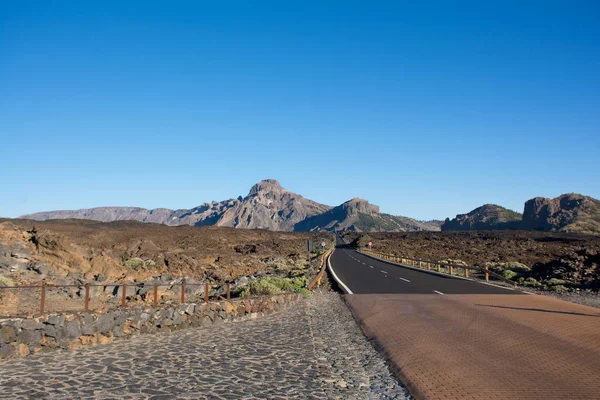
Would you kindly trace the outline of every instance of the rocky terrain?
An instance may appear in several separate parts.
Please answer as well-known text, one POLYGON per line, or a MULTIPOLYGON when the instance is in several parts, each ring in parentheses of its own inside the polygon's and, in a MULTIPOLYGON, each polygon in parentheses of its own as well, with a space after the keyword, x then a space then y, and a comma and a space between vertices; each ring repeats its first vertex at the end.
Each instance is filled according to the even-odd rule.
MULTIPOLYGON (((305 240, 310 239, 319 244, 324 241, 330 246, 334 244, 332 233, 302 233, 274 232, 263 230, 239 230, 221 227, 195 227, 187 226, 173 227, 129 221, 119 221, 108 223, 85 220, 54 220, 50 221, 0 220, 0 287, 36 283, 44 280, 48 283, 61 285, 72 284, 82 285, 86 283, 153 282, 167 285, 180 282, 184 276, 187 282, 232 283, 234 291, 239 291, 256 279, 267 277, 302 277, 311 275, 317 267, 318 259, 309 264, 305 240)), ((81 287, 65 290, 64 302, 72 298, 79 303, 82 292, 81 287)), ((116 296, 120 295, 114 286, 106 286, 99 291, 116 296)), ((312 257, 317 258, 317 253, 312 253, 312 257)))
POLYGON ((404 217, 381 214, 378 207, 371 205, 366 200, 354 199, 334 208, 312 201, 285 189, 276 180, 266 179, 253 186, 247 196, 218 202, 206 203, 189 210, 173 210, 162 208, 150 210, 132 207, 105 207, 77 210, 53 211, 25 215, 19 218, 37 220, 66 219, 86 219, 106 222, 122 220, 132 220, 176 226, 180 225, 215 226, 256 229, 267 229, 275 231, 298 231, 323 230, 330 231, 346 229, 356 230, 393 231, 440 230, 438 221, 422 222, 404 217))
POLYGON ((553 199, 538 197, 529 200, 525 203, 523 217, 520 229, 532 229, 544 231, 575 232, 600 235, 600 201, 587 196, 575 194, 566 194, 553 199))
POLYGON ((522 218, 521 214, 497 205, 487 204, 473 210, 466 214, 458 214, 452 221, 448 217, 441 227, 442 231, 484 230, 495 229, 516 229, 522 218))
POLYGON ((450 221, 448 217, 441 227, 442 231, 485 230, 501 230, 505 229, 524 230, 534 230, 550 232, 571 232, 592 235, 600 235, 600 201, 590 197, 577 194, 565 194, 553 199, 538 197, 528 200, 524 206, 523 215, 496 205, 487 204, 466 214, 460 214, 450 221))
POLYGON ((459 263, 463 262, 470 265, 486 266, 510 279, 514 280, 532 288, 557 292, 566 291, 583 291, 588 290, 596 292, 600 289, 600 237, 568 233, 557 233, 530 231, 503 231, 448 232, 374 233, 362 233, 348 232, 344 233, 344 240, 358 247, 365 247, 370 240, 373 244, 373 249, 384 253, 400 255, 411 258, 419 258, 438 261, 449 260, 459 263))

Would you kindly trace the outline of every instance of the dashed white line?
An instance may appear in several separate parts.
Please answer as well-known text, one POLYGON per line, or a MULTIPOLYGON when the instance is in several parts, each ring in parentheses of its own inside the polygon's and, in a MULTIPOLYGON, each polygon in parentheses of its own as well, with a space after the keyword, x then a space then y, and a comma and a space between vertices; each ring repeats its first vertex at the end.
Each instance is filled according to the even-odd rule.
POLYGON ((387 274, 387 272, 383 270, 381 270, 382 273, 387 274))
POLYGON ((442 295, 443 295, 445 294, 436 290, 433 291, 436 293, 442 295))
POLYGON ((399 279, 409 283, 412 282, 410 280, 400 277, 399 279))
POLYGON ((371 266, 369 266, 372 270, 374 267, 370 265, 371 266))

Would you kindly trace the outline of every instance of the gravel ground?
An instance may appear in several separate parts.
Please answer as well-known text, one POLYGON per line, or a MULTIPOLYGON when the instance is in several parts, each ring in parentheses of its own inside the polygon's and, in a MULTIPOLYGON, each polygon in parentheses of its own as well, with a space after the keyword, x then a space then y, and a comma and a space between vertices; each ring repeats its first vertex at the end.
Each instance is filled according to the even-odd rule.
POLYGON ((551 297, 565 301, 583 305, 596 308, 600 308, 600 294, 596 292, 587 291, 581 292, 571 292, 559 293, 547 291, 543 291, 535 290, 531 288, 525 288, 524 290, 541 295, 551 297))
POLYGON ((320 373, 325 376, 324 381, 331 384, 325 386, 327 397, 331 399, 407 399, 411 398, 390 372, 385 362, 364 336, 355 321, 346 305, 337 293, 323 291, 314 293, 308 301, 307 312, 312 333, 315 350, 318 358, 320 373))
POLYGON ((332 292, 317 292, 310 298, 281 313, 258 319, 204 328, 140 336, 112 344, 36 355, 0 363, 0 399, 203 399, 407 399, 407 394, 389 372, 384 362, 363 335, 340 296, 332 292))

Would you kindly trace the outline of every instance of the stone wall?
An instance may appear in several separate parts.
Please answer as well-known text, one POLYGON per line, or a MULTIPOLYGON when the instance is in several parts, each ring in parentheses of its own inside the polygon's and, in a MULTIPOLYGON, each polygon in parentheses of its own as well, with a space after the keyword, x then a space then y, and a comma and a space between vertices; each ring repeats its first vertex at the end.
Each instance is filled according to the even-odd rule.
POLYGON ((143 306, 133 306, 114 310, 100 314, 85 312, 50 314, 31 319, 15 318, 0 320, 0 359, 19 357, 55 349, 72 349, 87 345, 111 343, 118 338, 125 338, 135 335, 176 330, 191 327, 210 326, 221 323, 255 318, 283 310, 303 297, 298 294, 281 295, 205 303, 172 304, 155 307, 143 306))

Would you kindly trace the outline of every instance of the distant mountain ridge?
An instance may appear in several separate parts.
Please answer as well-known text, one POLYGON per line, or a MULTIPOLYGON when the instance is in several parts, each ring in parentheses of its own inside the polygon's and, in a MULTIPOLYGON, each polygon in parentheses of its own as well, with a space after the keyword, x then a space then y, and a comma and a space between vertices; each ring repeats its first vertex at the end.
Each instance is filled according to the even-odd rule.
POLYGON ((496 205, 487 204, 477 208, 466 214, 459 214, 451 221, 448 217, 441 227, 442 231, 515 229, 560 232, 569 232, 596 235, 600 235, 600 201, 591 197, 578 194, 571 193, 562 195, 553 199, 541 197, 536 197, 525 202, 523 215, 496 205))
POLYGON ((252 229, 267 229, 277 231, 328 231, 343 230, 394 231, 439 230, 439 222, 421 222, 410 218, 385 214, 381 214, 378 206, 372 205, 361 199, 353 199, 336 207, 327 206, 305 198, 283 188, 277 180, 267 179, 254 185, 246 197, 240 197, 219 202, 206 203, 191 209, 170 210, 165 208, 149 209, 133 207, 104 207, 74 210, 50 211, 24 215, 19 218, 38 220, 59 219, 88 219, 106 222, 121 220, 135 220, 143 222, 171 225, 218 226, 252 229))

